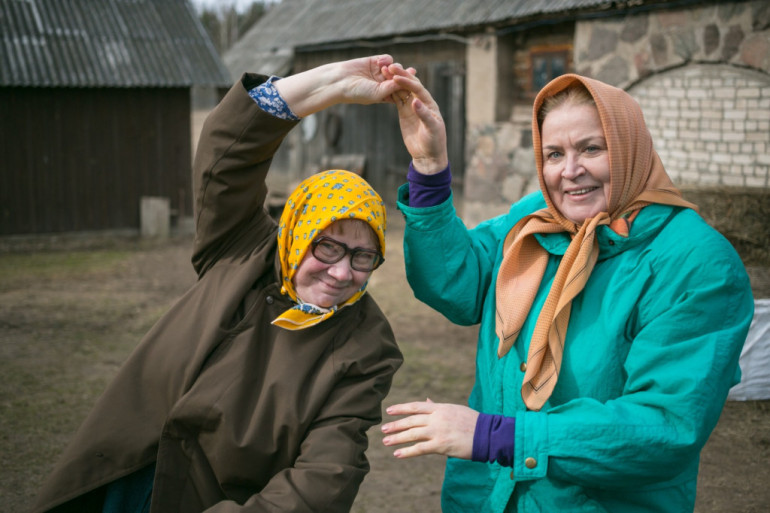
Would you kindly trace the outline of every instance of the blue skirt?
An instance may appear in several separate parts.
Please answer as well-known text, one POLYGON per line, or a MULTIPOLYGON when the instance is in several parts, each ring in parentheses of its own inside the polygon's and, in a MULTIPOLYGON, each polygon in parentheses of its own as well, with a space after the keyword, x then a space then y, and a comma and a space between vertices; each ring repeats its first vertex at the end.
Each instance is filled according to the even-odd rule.
POLYGON ((107 487, 102 513, 149 513, 152 490, 156 464, 152 464, 129 475, 110 483, 107 487))

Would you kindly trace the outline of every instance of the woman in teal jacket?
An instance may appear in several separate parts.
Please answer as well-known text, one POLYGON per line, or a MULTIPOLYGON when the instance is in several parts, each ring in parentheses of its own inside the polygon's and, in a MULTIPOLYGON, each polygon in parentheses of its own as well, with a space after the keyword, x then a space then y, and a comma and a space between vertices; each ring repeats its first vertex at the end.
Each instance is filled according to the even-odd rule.
POLYGON ((444 512, 686 512, 694 509, 699 454, 719 418, 729 388, 739 380, 738 358, 754 311, 749 279, 737 254, 721 235, 708 226, 671 183, 654 149, 637 103, 622 90, 574 74, 556 78, 536 97, 533 114, 533 139, 541 191, 525 197, 504 214, 467 230, 452 206, 444 124, 433 99, 417 78, 393 65, 388 71, 409 95, 397 102, 405 144, 413 157, 407 184, 399 190, 399 207, 407 219, 404 240, 407 277, 416 296, 459 325, 480 324, 475 380, 468 407, 424 401, 391 406, 387 413, 404 417, 383 425, 385 446, 401 446, 394 453, 399 459, 433 453, 448 455, 441 504, 444 512))

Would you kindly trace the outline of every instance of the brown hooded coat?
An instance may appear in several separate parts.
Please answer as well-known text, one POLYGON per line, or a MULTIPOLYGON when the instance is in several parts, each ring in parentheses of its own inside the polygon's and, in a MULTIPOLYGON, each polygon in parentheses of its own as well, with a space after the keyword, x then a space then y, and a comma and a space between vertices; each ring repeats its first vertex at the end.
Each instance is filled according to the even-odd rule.
POLYGON ((280 292, 280 265, 276 259, 276 225, 262 207, 266 196, 265 178, 274 153, 294 124, 263 113, 246 92, 266 78, 247 74, 233 87, 205 123, 195 161, 196 234, 192 261, 200 279, 144 337, 80 428, 41 491, 33 511, 100 511, 104 485, 156 462, 151 511, 156 513, 187 512, 349 511, 364 475, 368 472, 366 430, 381 421, 381 403, 402 360, 387 320, 368 294, 323 323, 301 331, 287 331, 269 324, 291 304, 280 292))

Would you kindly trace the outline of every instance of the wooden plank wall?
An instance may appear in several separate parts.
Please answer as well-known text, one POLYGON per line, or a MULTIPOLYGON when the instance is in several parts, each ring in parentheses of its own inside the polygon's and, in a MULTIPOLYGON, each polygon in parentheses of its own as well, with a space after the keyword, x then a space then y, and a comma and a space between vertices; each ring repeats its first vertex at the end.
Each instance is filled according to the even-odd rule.
MULTIPOLYGON (((442 40, 403 44, 392 44, 373 47, 297 52, 294 73, 328 62, 382 53, 387 53, 406 66, 414 66, 418 71, 418 75, 434 96, 442 111, 447 125, 454 186, 461 187, 464 172, 465 114, 464 98, 465 90, 465 46, 457 41, 442 40)), ((340 135, 336 145, 331 146, 322 140, 316 144, 306 144, 299 150, 305 152, 304 161, 310 166, 326 154, 363 153, 367 156, 365 177, 386 201, 394 202, 396 193, 396 187, 404 182, 410 158, 403 145, 395 109, 392 105, 361 106, 353 105, 339 105, 319 115, 319 130, 321 139, 331 113, 340 117, 340 135)))
POLYGON ((35 234, 139 228, 139 199, 145 195, 170 197, 172 212, 191 216, 191 171, 190 102, 189 89, 78 89, 0 88, 0 235, 35 234))

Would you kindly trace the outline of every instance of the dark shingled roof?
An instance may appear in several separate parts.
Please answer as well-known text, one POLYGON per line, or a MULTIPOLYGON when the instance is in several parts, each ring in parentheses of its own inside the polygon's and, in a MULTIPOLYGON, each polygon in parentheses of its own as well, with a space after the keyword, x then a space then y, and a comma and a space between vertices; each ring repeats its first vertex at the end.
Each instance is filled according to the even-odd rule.
POLYGON ((81 87, 189 87, 195 85, 225 87, 232 83, 228 72, 188 0, 0 0, 0 86, 81 87))
POLYGON ((675 1, 649 0, 614 1, 608 0, 358 0, 281 0, 225 54, 224 59, 234 78, 244 71, 281 74, 287 72, 293 49, 307 47, 329 47, 386 38, 396 40, 427 33, 451 36, 487 27, 502 28, 528 23, 598 14, 654 4, 663 5, 676 3, 675 1))

